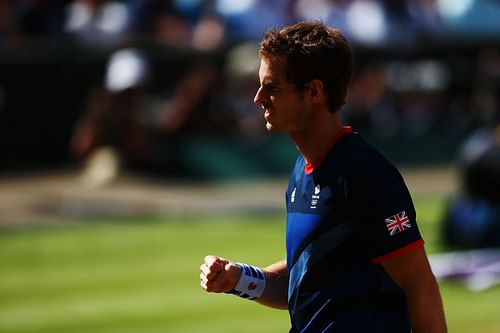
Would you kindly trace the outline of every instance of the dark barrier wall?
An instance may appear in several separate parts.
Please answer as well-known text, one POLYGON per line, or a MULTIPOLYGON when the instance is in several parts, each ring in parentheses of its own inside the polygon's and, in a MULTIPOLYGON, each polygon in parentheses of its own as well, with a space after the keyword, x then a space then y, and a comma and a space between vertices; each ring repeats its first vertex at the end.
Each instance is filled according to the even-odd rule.
MULTIPOLYGON (((36 169, 65 165, 74 161, 69 150, 69 143, 75 126, 85 109, 89 92, 93 87, 102 83, 104 78, 109 51, 94 49, 56 49, 40 46, 25 50, 20 54, 10 54, 0 59, 0 170, 36 169)), ((160 59, 151 63, 158 79, 153 83, 169 89, 182 73, 188 68, 190 59, 194 58, 196 54, 184 54, 168 49, 155 54, 160 59)))

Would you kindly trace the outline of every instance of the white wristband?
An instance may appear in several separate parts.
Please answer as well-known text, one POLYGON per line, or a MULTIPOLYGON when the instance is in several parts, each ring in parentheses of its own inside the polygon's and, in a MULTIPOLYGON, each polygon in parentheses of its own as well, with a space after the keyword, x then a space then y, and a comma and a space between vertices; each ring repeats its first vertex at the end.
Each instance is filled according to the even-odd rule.
POLYGON ((231 293, 243 298, 251 300, 254 300, 261 296, 265 288, 266 282, 265 274, 260 268, 246 264, 242 263, 237 263, 237 265, 241 267, 242 272, 239 281, 231 292, 231 293))

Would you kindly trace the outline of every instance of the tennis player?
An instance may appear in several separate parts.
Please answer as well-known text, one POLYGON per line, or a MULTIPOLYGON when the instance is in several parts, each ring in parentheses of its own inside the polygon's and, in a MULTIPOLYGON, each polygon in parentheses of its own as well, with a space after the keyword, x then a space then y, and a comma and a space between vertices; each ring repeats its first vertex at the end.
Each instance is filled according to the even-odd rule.
POLYGON ((301 153, 290 176, 286 197, 287 216, 286 237, 286 260, 261 268, 247 264, 234 262, 217 256, 207 256, 201 266, 201 287, 208 292, 229 293, 272 307, 289 310, 291 321, 291 332, 384 332, 442 333, 447 331, 442 303, 437 283, 430 268, 416 221, 416 214, 410 194, 398 170, 348 126, 343 126, 338 112, 345 101, 352 70, 352 54, 348 42, 340 32, 319 22, 301 22, 278 30, 274 29, 265 33, 259 50, 261 61, 259 73, 260 86, 253 101, 262 106, 267 129, 272 132, 286 132, 301 153))

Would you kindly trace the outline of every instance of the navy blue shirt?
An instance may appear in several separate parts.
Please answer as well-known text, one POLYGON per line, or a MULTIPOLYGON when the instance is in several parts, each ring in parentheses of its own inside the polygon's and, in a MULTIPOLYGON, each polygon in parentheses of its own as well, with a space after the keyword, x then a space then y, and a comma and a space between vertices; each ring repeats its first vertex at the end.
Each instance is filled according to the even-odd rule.
POLYGON ((408 189, 396 168, 348 127, 344 127, 339 133, 329 153, 319 166, 313 167, 306 164, 303 156, 299 157, 291 176, 286 194, 287 212, 286 244, 289 279, 288 301, 292 327, 290 331, 303 333, 314 332, 410 332, 408 312, 403 292, 384 271, 380 264, 385 260, 402 254, 422 246, 423 242, 416 224, 416 214, 408 189))

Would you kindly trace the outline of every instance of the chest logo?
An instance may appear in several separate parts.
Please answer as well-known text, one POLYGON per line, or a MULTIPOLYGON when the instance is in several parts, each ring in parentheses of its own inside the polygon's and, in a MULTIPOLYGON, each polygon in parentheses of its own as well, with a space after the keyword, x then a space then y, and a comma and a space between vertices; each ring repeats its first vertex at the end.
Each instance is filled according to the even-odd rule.
POLYGON ((314 189, 314 193, 312 196, 310 208, 312 209, 316 209, 320 195, 319 195, 321 190, 320 185, 316 185, 314 189))
POLYGON ((296 189, 295 187, 290 196, 290 202, 293 203, 295 202, 296 190, 296 189))

